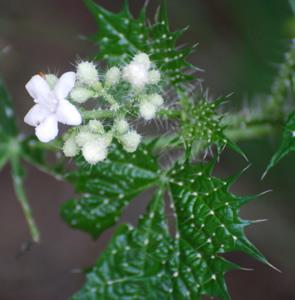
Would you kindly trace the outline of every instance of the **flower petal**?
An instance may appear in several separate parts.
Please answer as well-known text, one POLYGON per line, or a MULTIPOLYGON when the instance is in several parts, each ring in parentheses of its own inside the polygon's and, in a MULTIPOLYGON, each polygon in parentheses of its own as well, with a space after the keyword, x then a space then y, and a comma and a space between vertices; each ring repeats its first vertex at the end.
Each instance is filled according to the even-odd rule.
POLYGON ((58 122, 56 117, 54 114, 50 114, 41 124, 36 127, 35 131, 36 135, 40 141, 46 143, 52 140, 57 136, 58 132, 58 122))
POLYGON ((28 92, 32 98, 37 99, 40 101, 45 100, 49 98, 50 90, 50 88, 46 81, 39 75, 34 75, 30 80, 25 86, 28 92))
POLYGON ((66 72, 60 77, 54 89, 54 94, 56 98, 56 99, 61 100, 67 97, 69 93, 73 88, 75 84, 76 79, 76 75, 75 72, 66 72))
POLYGON ((45 120, 51 113, 51 112, 42 105, 38 104, 36 104, 31 108, 24 118, 24 122, 32 126, 37 126, 45 120))
POLYGON ((56 111, 56 116, 58 121, 64 124, 71 125, 79 125, 82 123, 82 119, 80 114, 76 107, 67 100, 64 99, 60 101, 56 111))

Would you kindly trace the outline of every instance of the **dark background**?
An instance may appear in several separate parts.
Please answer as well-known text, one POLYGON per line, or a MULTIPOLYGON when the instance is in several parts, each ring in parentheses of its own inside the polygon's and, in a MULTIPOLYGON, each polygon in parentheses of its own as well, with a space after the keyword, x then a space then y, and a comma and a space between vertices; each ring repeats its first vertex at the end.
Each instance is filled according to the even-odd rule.
MULTIPOLYGON (((241 107, 247 103, 253 107, 262 99, 259 95, 270 90, 271 80, 277 72, 290 38, 294 36, 295 26, 288 2, 283 0, 180 0, 168 1, 168 12, 172 30, 191 26, 179 42, 189 45, 199 43, 194 53, 189 57, 189 61, 205 71, 196 75, 204 80, 203 86, 213 98, 234 92, 230 99, 229 110, 241 107)), ((13 259, 23 243, 30 239, 23 214, 13 191, 8 165, 0 172, 0 300, 64 300, 81 288, 84 282, 84 275, 75 273, 75 269, 90 267, 111 237, 113 228, 104 233, 98 241, 94 242, 85 234, 68 228, 59 218, 59 205, 75 194, 71 186, 50 177, 29 166, 26 182, 26 191, 42 236, 42 242, 18 260, 13 259)), ((268 137, 239 143, 252 165, 233 186, 232 192, 238 195, 245 195, 259 193, 269 189, 273 190, 241 209, 241 216, 246 219, 268 219, 269 221, 256 224, 246 229, 247 236, 282 274, 241 253, 226 254, 228 259, 254 271, 230 271, 226 275, 229 290, 233 300, 274 300, 295 299, 295 258, 294 219, 295 203, 293 198, 295 154, 291 154, 272 170, 262 182, 260 178, 279 142, 279 137, 270 133, 268 137)), ((23 87, 31 76, 41 71, 64 72, 74 69, 74 65, 78 58, 85 58, 96 53, 98 47, 82 37, 97 33, 96 24, 81 0, 34 0, 20 1, 0 0, 0 49, 11 46, 2 63, 2 71, 15 105, 21 132, 26 135, 32 134, 34 129, 21 121, 32 105, 32 100, 23 87)), ((248 163, 240 156, 228 150, 223 155, 215 171, 216 176, 227 177, 246 167, 248 163)), ((137 198, 126 210, 120 222, 128 221, 136 224, 138 215, 145 212, 147 197, 137 198)), ((120 10, 123 0, 96 1, 116 13, 120 10)), ((144 1, 133 0, 129 2, 132 11, 136 16, 144 1)), ((159 2, 151 0, 149 10, 150 20, 159 2)))

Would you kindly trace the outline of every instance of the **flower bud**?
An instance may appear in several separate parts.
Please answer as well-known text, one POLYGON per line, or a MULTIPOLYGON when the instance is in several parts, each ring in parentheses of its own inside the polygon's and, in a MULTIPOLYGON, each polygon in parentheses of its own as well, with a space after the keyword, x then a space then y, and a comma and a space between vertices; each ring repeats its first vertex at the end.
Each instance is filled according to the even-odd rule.
POLYGON ((152 70, 148 72, 148 83, 151 84, 156 84, 160 81, 161 77, 160 72, 157 70, 152 70))
POLYGON ((156 109, 155 105, 152 103, 148 101, 144 101, 142 102, 141 102, 139 107, 140 115, 146 120, 150 120, 155 117, 156 109))
POLYGON ((151 62, 148 55, 144 53, 140 53, 136 55, 135 55, 133 59, 134 62, 137 62, 142 64, 146 67, 147 71, 151 66, 151 62))
POLYGON ((90 120, 88 124, 89 129, 93 132, 101 134, 105 132, 104 129, 104 127, 102 123, 98 120, 90 120))
POLYGON ((91 90, 81 87, 76 87, 70 92, 70 96, 72 99, 73 100, 79 103, 83 103, 89 99, 95 96, 95 92, 91 90))
POLYGON ((147 98, 156 108, 158 108, 162 106, 164 102, 163 98, 158 94, 151 94, 153 95, 148 95, 147 98))
POLYGON ((120 69, 116 67, 112 67, 106 72, 105 79, 106 80, 105 83, 110 86, 115 85, 119 82, 121 74, 120 69))
POLYGON ((132 88, 140 90, 144 88, 144 87, 148 82, 148 70, 145 65, 139 62, 133 61, 131 63, 123 68, 123 79, 127 81, 131 84, 132 88))
POLYGON ((89 141, 97 139, 99 136, 98 134, 90 132, 91 131, 80 131, 77 135, 75 139, 75 143, 76 142, 78 146, 82 147, 89 141))
POLYGON ((86 61, 78 64, 77 69, 77 79, 81 82, 83 83, 91 86, 92 85, 96 82, 98 81, 98 72, 95 65, 91 62, 86 61))
POLYGON ((107 157, 108 151, 105 142, 102 138, 97 138, 99 139, 89 141, 86 143, 85 144, 82 149, 82 153, 85 159, 88 163, 93 165, 100 161, 102 161, 107 157))
POLYGON ((141 136, 135 131, 130 131, 128 132, 122 136, 120 140, 121 140, 124 150, 128 152, 132 152, 136 151, 137 148, 141 140, 141 136))
POLYGON ((129 126, 128 122, 124 119, 120 119, 122 120, 116 120, 114 123, 113 129, 117 131, 118 133, 122 134, 128 131, 129 130, 129 126))
POLYGON ((45 75, 45 79, 51 90, 53 90, 58 80, 58 77, 53 74, 45 74, 44 77, 45 75))
POLYGON ((78 146, 75 141, 75 137, 74 136, 70 136, 65 142, 63 148, 64 155, 68 157, 72 157, 76 156, 79 152, 80 150, 78 146))

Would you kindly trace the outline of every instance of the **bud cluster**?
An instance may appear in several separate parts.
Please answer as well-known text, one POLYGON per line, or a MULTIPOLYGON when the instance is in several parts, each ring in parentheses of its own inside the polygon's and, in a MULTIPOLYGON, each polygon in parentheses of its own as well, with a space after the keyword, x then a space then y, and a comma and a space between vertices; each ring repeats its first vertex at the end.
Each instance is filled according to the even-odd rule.
POLYGON ((126 152, 135 152, 142 138, 132 127, 128 119, 140 117, 147 121, 155 118, 157 111, 163 106, 164 100, 160 94, 158 85, 161 76, 159 70, 155 69, 147 54, 141 53, 134 56, 133 60, 128 64, 122 67, 112 67, 103 74, 99 72, 95 64, 87 61, 83 61, 77 65, 77 69, 76 76, 77 80, 74 87, 70 93, 70 99, 74 102, 81 104, 92 98, 99 99, 95 110, 88 111, 87 118, 83 118, 84 124, 70 129, 64 137, 64 142, 63 151, 65 156, 72 157, 77 155, 81 152, 86 161, 90 164, 95 164, 106 159, 108 154, 108 148, 114 138, 120 143, 126 152), (112 112, 112 122, 108 121, 107 126, 97 119, 96 112, 107 111, 112 112))

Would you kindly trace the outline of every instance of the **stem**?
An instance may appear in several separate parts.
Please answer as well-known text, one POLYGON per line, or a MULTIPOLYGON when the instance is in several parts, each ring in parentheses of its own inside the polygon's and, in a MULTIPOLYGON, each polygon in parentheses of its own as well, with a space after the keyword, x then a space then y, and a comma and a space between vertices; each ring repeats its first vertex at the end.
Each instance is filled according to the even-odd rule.
POLYGON ((12 168, 12 175, 15 193, 22 208, 27 222, 29 226, 30 231, 33 241, 37 243, 40 241, 40 234, 33 217, 32 212, 25 194, 22 177, 20 175, 22 170, 21 169, 20 163, 18 158, 14 156, 11 160, 12 168))

